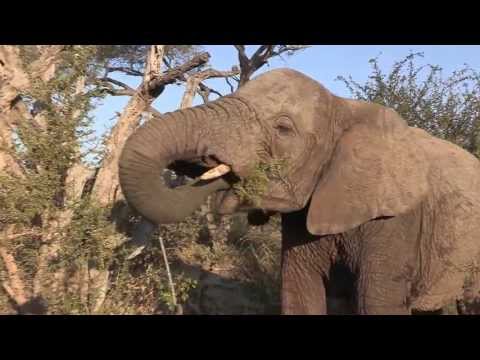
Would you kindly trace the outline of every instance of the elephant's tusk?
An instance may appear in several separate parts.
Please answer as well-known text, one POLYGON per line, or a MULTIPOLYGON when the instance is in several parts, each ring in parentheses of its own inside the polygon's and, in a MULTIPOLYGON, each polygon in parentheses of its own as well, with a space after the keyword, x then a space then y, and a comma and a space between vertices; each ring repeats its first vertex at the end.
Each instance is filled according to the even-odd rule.
POLYGON ((231 169, 228 165, 222 164, 221 164, 216 167, 211 169, 200 176, 201 181, 202 180, 208 180, 212 179, 217 178, 231 171, 231 169))

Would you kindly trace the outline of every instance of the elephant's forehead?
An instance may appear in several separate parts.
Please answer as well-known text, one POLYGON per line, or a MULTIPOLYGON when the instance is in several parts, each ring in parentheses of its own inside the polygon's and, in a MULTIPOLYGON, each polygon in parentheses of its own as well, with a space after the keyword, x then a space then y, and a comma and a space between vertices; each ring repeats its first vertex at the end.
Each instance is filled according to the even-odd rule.
POLYGON ((332 95, 322 86, 314 80, 302 74, 292 70, 275 70, 259 76, 245 84, 241 89, 237 91, 237 94, 248 100, 250 104, 254 107, 258 116, 264 120, 267 121, 279 113, 287 113, 292 115, 297 125, 307 131, 314 131, 318 126, 317 121, 327 114, 330 101, 332 95))

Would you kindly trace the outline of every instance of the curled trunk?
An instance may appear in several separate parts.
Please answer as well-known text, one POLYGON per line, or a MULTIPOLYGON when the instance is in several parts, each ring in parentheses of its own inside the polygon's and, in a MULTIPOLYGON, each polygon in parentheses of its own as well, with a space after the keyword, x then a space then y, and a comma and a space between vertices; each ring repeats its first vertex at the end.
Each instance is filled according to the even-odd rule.
POLYGON ((172 189, 164 185, 161 180, 164 169, 175 161, 197 159, 208 156, 211 152, 202 130, 207 128, 206 112, 200 107, 177 111, 151 120, 138 129, 127 141, 122 153, 119 164, 119 177, 122 190, 128 202, 140 213, 149 220, 155 223, 171 223, 180 221, 187 217, 204 202, 209 195, 216 191, 229 188, 229 184, 222 178, 211 181, 196 181, 192 184, 182 186, 172 189))

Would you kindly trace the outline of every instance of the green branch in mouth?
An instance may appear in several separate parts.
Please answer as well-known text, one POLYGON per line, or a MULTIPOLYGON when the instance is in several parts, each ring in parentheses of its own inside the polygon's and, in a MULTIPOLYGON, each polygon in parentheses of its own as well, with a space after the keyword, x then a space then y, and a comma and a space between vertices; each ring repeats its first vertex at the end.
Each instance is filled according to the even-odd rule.
POLYGON ((285 159, 273 159, 268 162, 262 161, 257 163, 251 174, 235 184, 233 188, 235 193, 239 198, 241 202, 245 202, 255 206, 259 206, 261 198, 267 191, 269 182, 282 179, 284 176, 286 165, 285 159))

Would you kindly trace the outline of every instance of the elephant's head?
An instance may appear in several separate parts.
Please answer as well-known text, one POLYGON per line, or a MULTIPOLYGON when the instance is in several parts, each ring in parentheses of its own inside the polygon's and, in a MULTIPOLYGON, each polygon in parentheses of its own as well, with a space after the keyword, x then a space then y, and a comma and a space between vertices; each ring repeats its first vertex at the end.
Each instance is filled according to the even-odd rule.
POLYGON ((204 105, 173 112, 152 120, 140 127, 126 143, 120 162, 120 181, 124 194, 131 205, 153 222, 164 223, 180 221, 201 205, 208 195, 215 193, 217 208, 220 213, 229 213, 238 210, 256 208, 268 211, 290 212, 309 206, 307 225, 310 232, 317 234, 335 233, 347 230, 376 217, 391 216, 404 212, 418 204, 426 192, 426 164, 420 152, 416 150, 407 125, 393 110, 377 105, 340 98, 332 94, 313 79, 293 70, 279 69, 258 76, 230 95, 204 105), (229 172, 215 179, 197 181, 192 184, 172 189, 166 188, 159 179, 166 166, 193 177, 221 164, 227 164, 229 172))

